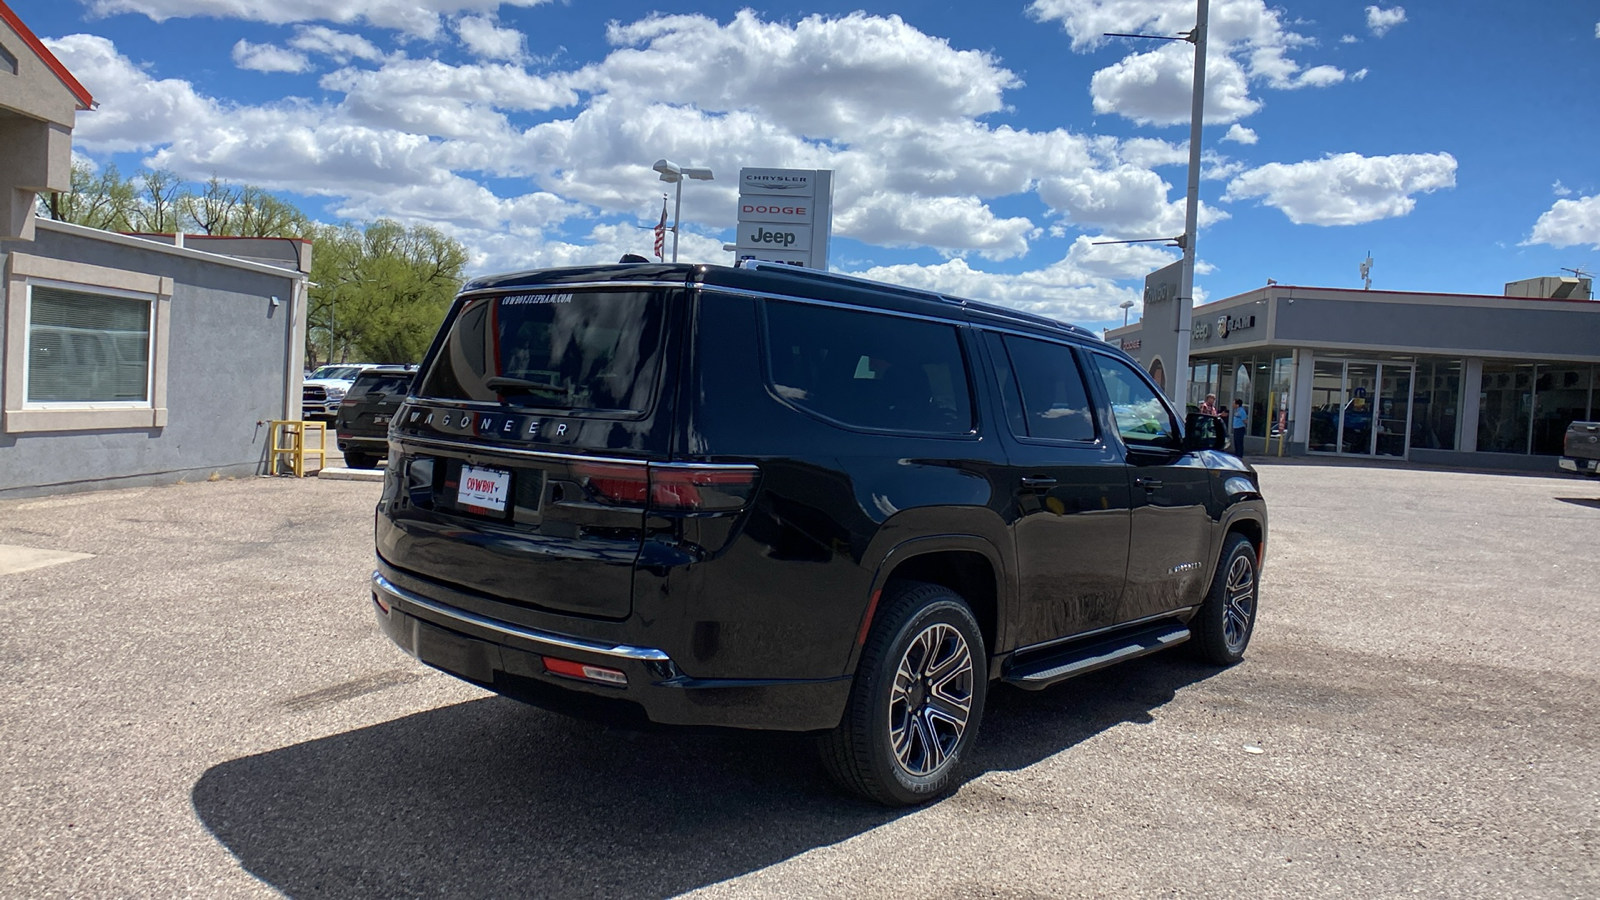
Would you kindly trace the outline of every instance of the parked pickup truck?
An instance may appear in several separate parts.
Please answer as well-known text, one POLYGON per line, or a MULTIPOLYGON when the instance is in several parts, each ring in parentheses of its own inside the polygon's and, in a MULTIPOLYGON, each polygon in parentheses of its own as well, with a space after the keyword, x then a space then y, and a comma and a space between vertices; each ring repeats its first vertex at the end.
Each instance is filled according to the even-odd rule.
POLYGON ((1573 422, 1565 433, 1563 454, 1559 462, 1560 467, 1567 471, 1595 476, 1600 465, 1600 422, 1573 422))

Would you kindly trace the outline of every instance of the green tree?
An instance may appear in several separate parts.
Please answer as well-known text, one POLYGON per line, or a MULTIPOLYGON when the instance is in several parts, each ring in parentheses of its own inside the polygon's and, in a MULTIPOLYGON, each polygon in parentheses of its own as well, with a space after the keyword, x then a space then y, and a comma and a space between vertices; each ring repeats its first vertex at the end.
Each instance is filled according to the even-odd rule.
POLYGON ((71 170, 71 191, 53 195, 48 206, 51 218, 104 230, 127 231, 133 230, 131 215, 137 204, 138 189, 132 180, 123 178, 113 163, 97 174, 86 162, 74 161, 71 170))
POLYGON ((417 363, 425 352, 460 286, 468 255, 460 243, 429 226, 406 227, 394 221, 381 219, 366 225, 318 226, 313 233, 314 247, 310 299, 307 357, 312 360, 335 361, 357 357, 364 361, 392 363, 417 363))
POLYGON ((188 193, 183 181, 168 169, 145 169, 135 179, 138 187, 136 204, 131 212, 130 220, 134 230, 145 233, 156 234, 174 233, 180 229, 180 211, 185 204, 188 193))

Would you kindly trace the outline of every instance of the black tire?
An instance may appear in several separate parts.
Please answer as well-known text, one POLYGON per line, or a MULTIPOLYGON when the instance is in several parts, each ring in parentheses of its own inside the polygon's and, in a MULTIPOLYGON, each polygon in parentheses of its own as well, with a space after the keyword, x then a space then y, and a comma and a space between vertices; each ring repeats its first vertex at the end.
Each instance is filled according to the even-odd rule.
POLYGON ((885 592, 855 674, 849 701, 840 725, 821 739, 821 756, 830 775, 846 789, 884 805, 897 807, 926 803, 954 788, 957 771, 975 741, 984 706, 988 679, 987 656, 979 628, 967 604, 958 594, 941 586, 917 582, 892 584, 885 592), (903 668, 912 675, 909 682, 896 676, 903 668), (957 722, 964 701, 965 718, 957 722))
POLYGON ((1259 571, 1256 550, 1245 535, 1235 532, 1227 535, 1212 584, 1205 600, 1190 624, 1192 637, 1190 643, 1194 655, 1203 662, 1227 667, 1241 661, 1253 633, 1259 607, 1259 571))
POLYGON ((348 452, 344 454, 344 459, 347 467, 361 469, 370 469, 377 467, 377 457, 371 454, 355 452, 348 452))

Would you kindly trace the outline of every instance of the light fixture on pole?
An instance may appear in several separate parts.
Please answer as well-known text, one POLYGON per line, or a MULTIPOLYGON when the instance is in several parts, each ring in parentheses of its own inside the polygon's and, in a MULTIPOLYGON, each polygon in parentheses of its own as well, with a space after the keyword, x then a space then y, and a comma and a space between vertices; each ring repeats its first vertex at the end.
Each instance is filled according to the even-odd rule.
POLYGON ((1119 308, 1123 309, 1124 315, 1124 328, 1128 325, 1129 310, 1135 305, 1133 300, 1129 299, 1126 299, 1119 304, 1119 308))
POLYGON ((713 172, 708 168, 682 167, 666 159, 657 159, 652 168, 659 173, 660 181, 675 184, 676 194, 672 231, 673 235, 673 250, 672 261, 677 263, 678 255, 679 216, 681 209, 681 196, 682 182, 685 177, 696 180, 713 180, 713 172))

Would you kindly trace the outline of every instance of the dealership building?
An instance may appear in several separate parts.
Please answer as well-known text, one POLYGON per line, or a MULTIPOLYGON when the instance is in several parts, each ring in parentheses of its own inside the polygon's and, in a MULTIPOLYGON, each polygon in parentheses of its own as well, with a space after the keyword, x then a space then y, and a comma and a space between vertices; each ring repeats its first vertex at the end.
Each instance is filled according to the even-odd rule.
MULTIPOLYGON (((1473 295, 1324 288, 1274 284, 1193 309, 1186 400, 1192 410, 1209 392, 1230 409, 1237 398, 1250 409, 1247 452, 1407 460, 1424 464, 1554 471, 1568 423, 1600 417, 1600 302, 1594 302, 1588 278, 1537 278, 1507 284, 1504 295, 1473 295)), ((1140 353, 1146 343, 1160 343, 1162 335, 1146 335, 1144 322, 1110 330, 1105 335, 1155 370, 1161 365, 1140 353)))

